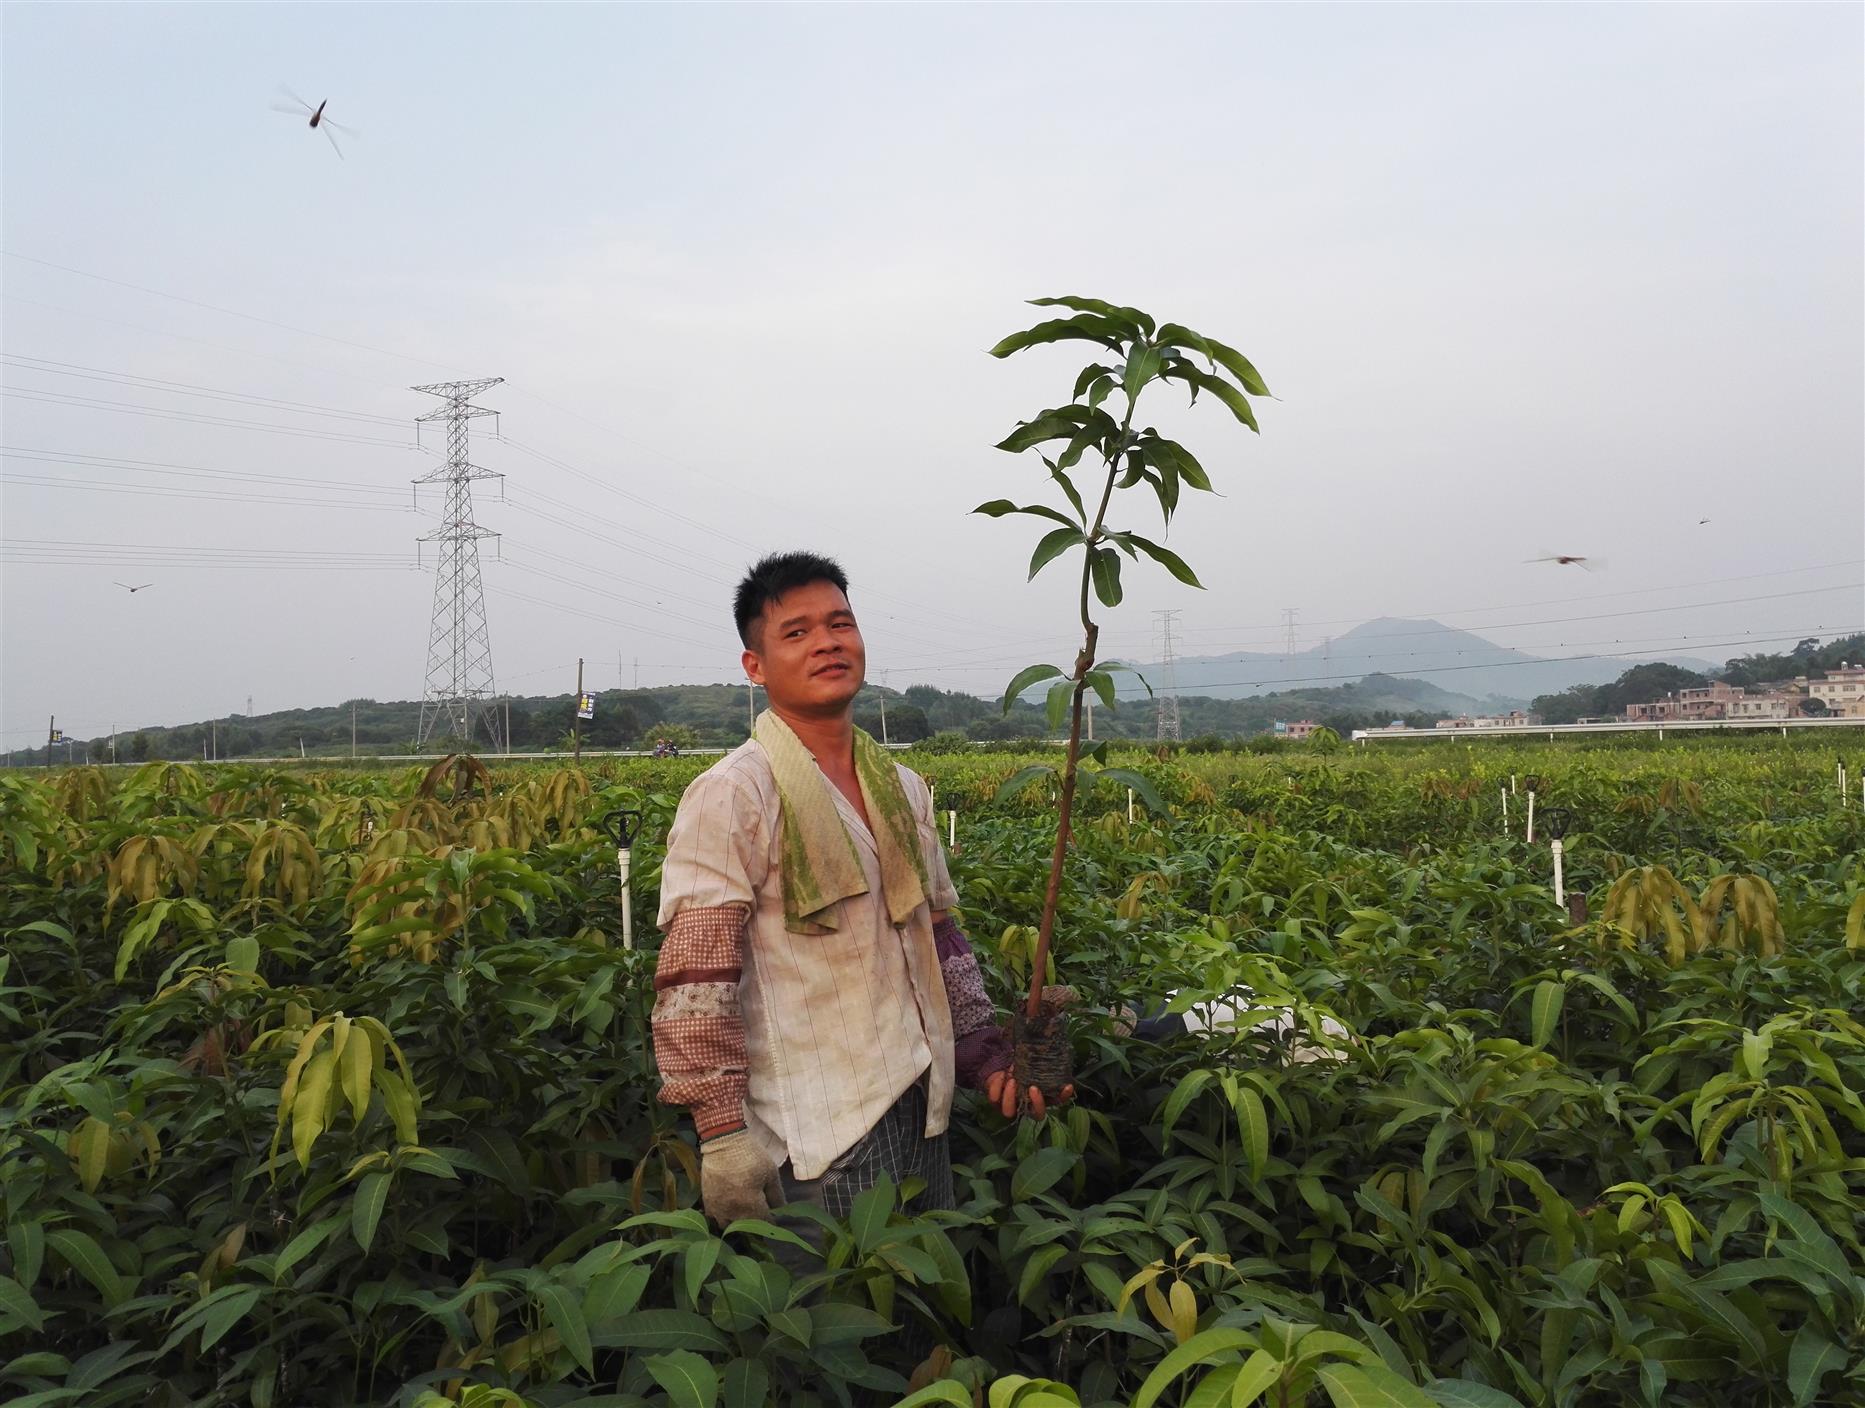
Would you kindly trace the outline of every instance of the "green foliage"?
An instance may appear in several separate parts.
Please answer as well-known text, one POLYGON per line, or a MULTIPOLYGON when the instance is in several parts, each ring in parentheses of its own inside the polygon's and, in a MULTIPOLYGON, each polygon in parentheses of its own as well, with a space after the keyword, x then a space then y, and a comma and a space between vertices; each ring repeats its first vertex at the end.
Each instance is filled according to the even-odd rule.
MULTIPOLYGON (((174 1404, 994 1404, 1528 1405, 1538 1408, 1855 1404, 1865 1376, 1865 815, 1836 796, 1831 746, 1782 740, 1580 750, 1512 745, 1357 754, 1111 751, 1093 770, 1130 769, 1157 797, 1128 822, 1124 785, 1084 788, 1055 946, 1080 994, 1076 1106, 1041 1125, 1009 1124, 965 1094, 953 1114, 959 1210, 924 1214, 883 1186, 848 1218, 708 1226, 696 1210, 691 1138, 658 1103, 648 1039, 653 953, 620 951, 615 854, 592 823, 616 805, 648 814, 634 857, 635 932, 649 943, 662 840, 678 793, 705 759, 366 773, 174 767, 0 778, 0 1398, 27 1403, 174 1404), (1579 925, 1549 895, 1549 852, 1499 815, 1512 774, 1571 812, 1566 877, 1601 916, 1579 925), (1123 1005, 1205 1010, 1209 1034, 1141 1043, 1104 1013, 1123 1005)), ((1033 756, 966 751, 908 756, 960 815, 955 874, 990 989, 1006 1003, 1027 973, 1056 824, 1043 788, 993 798, 1033 756)))

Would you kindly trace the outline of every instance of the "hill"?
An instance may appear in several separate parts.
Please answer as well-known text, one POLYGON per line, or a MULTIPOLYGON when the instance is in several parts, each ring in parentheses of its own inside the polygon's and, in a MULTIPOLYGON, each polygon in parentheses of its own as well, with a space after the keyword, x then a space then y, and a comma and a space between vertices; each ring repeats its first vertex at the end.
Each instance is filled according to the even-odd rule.
POLYGON ((1221 655, 1181 657, 1175 664, 1179 691, 1221 698, 1242 698, 1265 686, 1323 685, 1375 675, 1425 677, 1447 690, 1479 701, 1482 709, 1521 707, 1536 696, 1560 692, 1576 685, 1604 685, 1634 664, 1662 662, 1705 674, 1718 668, 1713 662, 1679 655, 1583 660, 1549 659, 1494 644, 1479 635, 1431 620, 1380 618, 1355 627, 1326 644, 1289 655, 1239 651, 1221 655))

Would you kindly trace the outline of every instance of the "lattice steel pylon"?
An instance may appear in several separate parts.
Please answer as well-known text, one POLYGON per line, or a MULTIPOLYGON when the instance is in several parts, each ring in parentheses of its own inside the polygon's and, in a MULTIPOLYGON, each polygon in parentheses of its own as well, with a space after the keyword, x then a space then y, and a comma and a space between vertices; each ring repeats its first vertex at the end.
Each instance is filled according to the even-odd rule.
POLYGON ((1156 718, 1156 736, 1158 740, 1181 740, 1179 700, 1177 691, 1173 629, 1180 612, 1173 610, 1154 610, 1160 636, 1160 651, 1158 681, 1155 690, 1156 718))
POLYGON ((469 747, 479 724, 492 750, 502 746, 478 548, 479 539, 498 536, 473 519, 472 481, 500 476, 471 464, 467 454, 469 420, 497 412, 469 404, 472 396, 503 381, 497 377, 416 387, 412 390, 442 398, 443 405, 417 418, 417 422, 446 421, 447 447, 445 464, 414 483, 442 482, 448 487, 441 525, 418 541, 440 544, 417 747, 437 735, 456 738, 469 747))

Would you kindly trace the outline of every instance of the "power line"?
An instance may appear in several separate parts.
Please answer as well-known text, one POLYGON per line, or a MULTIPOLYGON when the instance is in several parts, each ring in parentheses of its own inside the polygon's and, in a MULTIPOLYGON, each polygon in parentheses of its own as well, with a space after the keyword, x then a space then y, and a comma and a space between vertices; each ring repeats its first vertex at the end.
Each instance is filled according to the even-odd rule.
POLYGON ((324 406, 191 383, 181 382, 9 353, 0 354, 0 362, 26 372, 90 381, 165 394, 185 395, 240 404, 249 404, 298 413, 398 427, 405 425, 405 421, 391 416, 324 406))
POLYGON ((419 449, 414 443, 268 422, 247 421, 96 398, 77 397, 62 393, 29 391, 9 387, 0 389, 0 396, 81 409, 103 411, 219 428, 248 429, 351 444, 383 446, 413 451, 419 449))
POLYGON ((347 492, 403 498, 403 490, 361 481, 335 480, 243 470, 224 470, 179 463, 46 450, 30 447, 0 446, 0 458, 52 464, 61 464, 76 468, 117 470, 123 472, 149 473, 179 477, 200 477, 282 485, 338 489, 347 492))
POLYGON ((8 250, 0 250, 1 255, 73 275, 120 287, 334 344, 421 365, 457 370, 448 365, 298 327, 279 321, 214 305, 198 300, 8 250))
POLYGON ((169 497, 211 502, 268 503, 299 507, 314 507, 409 513, 416 511, 409 504, 390 504, 298 497, 259 493, 241 493, 230 490, 184 489, 57 477, 0 473, 0 484, 145 496, 169 497))
POLYGON ((0 293, 0 302, 16 303, 42 309, 68 317, 75 317, 231 353, 244 359, 259 358, 323 375, 358 382, 380 389, 380 378, 362 376, 250 348, 241 347, 116 319, 82 310, 73 309, 9 293, 0 293))
MULTIPOLYGON (((1395 614, 1403 619, 1466 615, 1547 605, 1560 605, 1578 601, 1591 601, 1672 591, 1691 590, 1701 587, 1720 587, 1732 582, 1767 579, 1865 565, 1865 558, 1861 558, 1758 573, 1727 575, 1695 582, 1670 584, 1524 602, 1424 611, 1411 610, 1395 614)), ((1218 625, 1187 628, 1188 633, 1270 631, 1282 629, 1282 622, 1253 625, 1218 625)), ((1308 622, 1310 626, 1359 624, 1373 618, 1363 615, 1308 622)), ((1492 625, 1467 628, 1475 630, 1496 628, 1492 625)))
MULTIPOLYGON (((1597 620, 1615 619, 1729 605, 1736 605, 1855 590, 1865 587, 1865 583, 1856 582, 1826 587, 1686 603, 1566 617, 1495 623, 1479 628, 1483 630, 1499 630, 1597 620)), ((1409 658, 1418 655, 1439 655, 1463 651, 1430 650, 1353 656, 1360 659, 1409 658)), ((931 661, 895 668, 964 668, 962 662, 931 661)), ((1433 631, 1384 633, 1376 638, 1380 641, 1437 634, 1433 631)), ((977 658, 977 668, 981 669, 1018 658, 1010 655, 977 658)), ((1499 649, 1515 648, 1488 641, 1499 649)))

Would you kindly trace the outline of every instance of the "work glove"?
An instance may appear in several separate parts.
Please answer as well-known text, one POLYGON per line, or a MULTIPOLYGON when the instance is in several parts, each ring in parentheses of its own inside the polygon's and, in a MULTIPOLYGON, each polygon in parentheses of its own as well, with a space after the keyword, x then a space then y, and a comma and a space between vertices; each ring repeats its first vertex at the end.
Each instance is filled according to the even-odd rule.
POLYGON ((702 1206, 706 1214, 721 1227, 741 1218, 767 1218, 773 1203, 782 1201, 781 1186, 776 1165, 747 1129, 741 1129, 704 1141, 700 1147, 701 1164, 700 1177, 702 1206))

